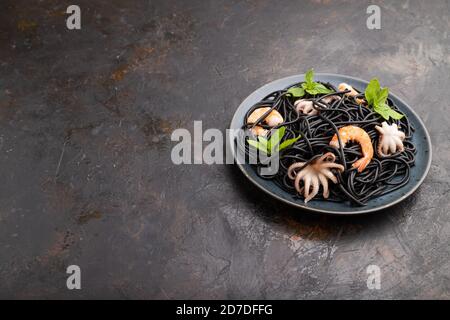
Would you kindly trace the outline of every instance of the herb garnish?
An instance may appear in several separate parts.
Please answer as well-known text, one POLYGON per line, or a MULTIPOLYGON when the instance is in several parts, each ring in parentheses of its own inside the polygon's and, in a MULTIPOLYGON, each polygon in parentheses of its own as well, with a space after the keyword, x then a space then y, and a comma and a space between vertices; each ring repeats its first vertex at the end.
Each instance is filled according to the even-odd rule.
POLYGON ((327 94, 333 92, 333 91, 329 89, 322 84, 317 82, 314 82, 314 73, 313 69, 309 69, 305 75, 305 82, 302 83, 300 87, 296 86, 289 89, 288 90, 287 92, 291 94, 293 97, 298 98, 302 97, 307 93, 312 94, 310 95, 323 94, 327 94))
POLYGON ((387 103, 387 99, 389 94, 389 90, 387 87, 381 88, 379 82, 377 78, 373 78, 368 85, 365 90, 365 97, 369 106, 372 106, 374 111, 382 116, 385 120, 389 120, 390 117, 397 120, 401 119, 404 115, 401 114, 392 109, 387 103))
POLYGON ((248 144, 269 155, 273 154, 274 152, 278 152, 290 146, 298 140, 301 136, 285 140, 280 145, 280 142, 285 134, 286 128, 283 126, 274 131, 269 139, 262 136, 258 136, 258 140, 247 140, 248 144))

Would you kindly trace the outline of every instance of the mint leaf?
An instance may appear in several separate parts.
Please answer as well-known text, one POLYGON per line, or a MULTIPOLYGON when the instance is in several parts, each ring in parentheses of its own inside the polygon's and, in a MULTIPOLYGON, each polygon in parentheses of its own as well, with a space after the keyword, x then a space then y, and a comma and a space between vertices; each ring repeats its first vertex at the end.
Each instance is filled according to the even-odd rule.
POLYGON ((313 95, 319 94, 318 93, 315 88, 314 86, 310 87, 309 88, 305 86, 305 91, 310 94, 313 95))
POLYGON ((298 98, 303 97, 305 93, 305 90, 303 88, 299 87, 293 87, 289 89, 288 89, 287 93, 290 93, 293 97, 298 98))
POLYGON ((374 111, 382 116, 385 120, 389 120, 391 110, 389 106, 385 104, 381 105, 375 105, 374 110, 374 111))
POLYGON ((315 83, 315 89, 317 93, 323 94, 327 94, 332 92, 334 92, 323 85, 324 84, 319 83, 315 83))
POLYGON ((301 86, 305 91, 312 90, 314 87, 314 83, 307 83, 305 82, 301 84, 301 86))
POLYGON ((262 136, 258 136, 258 140, 260 145, 266 150, 269 148, 267 148, 268 144, 268 140, 264 137, 262 136))
POLYGON ((381 89, 381 87, 377 78, 373 78, 368 85, 365 90, 365 97, 369 105, 373 107, 374 112, 375 112, 382 116, 385 120, 389 120, 391 118, 398 120, 404 116, 392 109, 387 103, 387 99, 389 95, 389 89, 386 87, 381 89))
POLYGON ((333 92, 322 84, 317 82, 314 82, 314 73, 313 69, 309 69, 305 75, 305 82, 301 84, 301 88, 308 93, 312 95, 321 94, 327 94, 333 92))
POLYGON ((314 85, 310 88, 305 88, 305 91, 312 95, 321 94, 327 94, 333 92, 327 88, 323 85, 319 83, 314 83, 314 85))
POLYGON ((380 86, 379 82, 377 78, 373 78, 369 83, 365 90, 365 97, 369 105, 374 106, 378 96, 378 94, 380 90, 380 86))
POLYGON ((257 149, 267 154, 267 148, 263 147, 260 143, 257 142, 259 141, 253 140, 247 140, 248 144, 251 146, 252 146, 257 149))
POLYGON ((402 119, 404 115, 394 110, 388 105, 384 103, 385 104, 377 105, 378 106, 374 107, 374 111, 381 115, 385 120, 389 120, 389 118, 392 118, 396 120, 402 119))
POLYGON ((260 147, 259 146, 259 145, 258 141, 254 140, 249 140, 251 139, 247 140, 248 144, 256 148, 260 147))
POLYGON ((288 139, 281 143, 278 149, 278 151, 280 151, 290 146, 296 142, 300 137, 301 139, 301 135, 298 135, 300 136, 294 138, 288 139))
POLYGON ((283 126, 275 130, 274 130, 269 140, 264 137, 258 135, 258 141, 249 139, 247 141, 249 145, 269 155, 276 151, 279 151, 291 145, 301 137, 299 136, 295 138, 289 139, 280 144, 280 142, 285 134, 287 128, 283 126))
POLYGON ((314 73, 313 69, 309 69, 305 75, 305 81, 308 85, 309 84, 313 83, 314 73))
POLYGON ((284 126, 282 126, 274 131, 271 136, 268 145, 268 149, 271 151, 269 152, 273 152, 278 145, 282 139, 285 133, 286 129, 284 126))
POLYGON ((385 104, 389 94, 389 90, 386 86, 385 88, 381 89, 378 94, 377 101, 376 100, 375 104, 385 104))
POLYGON ((404 115, 390 108, 389 109, 389 116, 394 119, 397 120, 398 120, 404 117, 404 115))

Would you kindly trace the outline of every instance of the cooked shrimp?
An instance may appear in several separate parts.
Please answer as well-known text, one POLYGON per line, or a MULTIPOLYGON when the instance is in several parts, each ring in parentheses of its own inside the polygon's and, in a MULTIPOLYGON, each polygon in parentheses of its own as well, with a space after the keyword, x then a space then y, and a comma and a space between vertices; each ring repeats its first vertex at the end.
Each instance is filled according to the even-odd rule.
MULTIPOLYGON (((345 95, 349 96, 354 97, 360 94, 351 86, 346 83, 340 83, 338 87, 338 90, 341 91, 349 90, 351 91, 345 94, 345 95)), ((357 98, 355 99, 358 104, 361 104, 365 102, 365 101, 366 100, 357 98)))
MULTIPOLYGON (((284 122, 284 120, 281 114, 276 110, 272 110, 265 118, 263 121, 264 122, 271 127, 272 127, 276 126, 284 122)), ((255 110, 250 114, 247 120, 248 125, 249 124, 253 124, 254 123, 260 118, 268 111, 269 111, 270 107, 263 107, 255 110)))
POLYGON ((265 129, 260 126, 256 126, 252 128, 251 131, 254 135, 259 136, 266 136, 268 132, 269 131, 265 129))
MULTIPOLYGON (((371 140, 369 136, 366 131, 359 127, 350 125, 341 127, 338 131, 341 141, 344 145, 351 141, 359 143, 362 151, 363 157, 354 162, 352 166, 353 168, 357 168, 358 172, 362 172, 367 166, 373 158, 374 152, 371 140)), ((330 141, 330 146, 337 148, 339 148, 339 142, 336 133, 330 141)))

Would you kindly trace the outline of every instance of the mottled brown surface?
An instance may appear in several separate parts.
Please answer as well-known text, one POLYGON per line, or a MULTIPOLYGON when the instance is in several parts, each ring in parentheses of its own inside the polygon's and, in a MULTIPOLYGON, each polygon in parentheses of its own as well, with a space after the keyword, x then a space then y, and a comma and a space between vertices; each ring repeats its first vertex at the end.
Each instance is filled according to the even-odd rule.
POLYGON ((0 1, 0 272, 0 298, 336 298, 450 298, 449 129, 450 74, 449 1, 373 1, 382 7, 382 30, 371 31, 366 28, 367 1, 117 1, 76 1, 82 10, 82 31, 66 30, 64 9, 73 2, 51 0, 31 1, 0 1), (319 72, 342 73, 366 79, 376 76, 413 107, 426 123, 432 138, 434 153, 432 168, 422 187, 407 201, 391 209, 370 216, 341 218, 309 214, 264 198, 233 166, 217 165, 174 166, 170 161, 170 132, 179 127, 193 128, 193 120, 203 120, 203 126, 225 129, 238 105, 252 90, 275 79, 303 72, 312 66, 319 72), (82 291, 67 291, 65 268, 74 263, 82 269, 82 291), (366 288, 366 266, 377 263, 382 271, 381 291, 371 291, 366 288))

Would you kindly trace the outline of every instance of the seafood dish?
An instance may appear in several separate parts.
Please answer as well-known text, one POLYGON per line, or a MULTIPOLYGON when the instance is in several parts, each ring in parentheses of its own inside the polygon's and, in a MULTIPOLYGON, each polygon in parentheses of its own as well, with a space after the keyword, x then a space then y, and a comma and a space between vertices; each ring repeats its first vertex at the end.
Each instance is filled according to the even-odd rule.
POLYGON ((377 78, 372 79, 365 88, 354 88, 349 84, 341 83, 336 87, 329 83, 314 81, 314 71, 310 70, 305 74, 304 81, 290 85, 285 89, 274 91, 255 104, 247 111, 242 124, 242 142, 241 147, 248 158, 257 158, 251 165, 260 177, 270 180, 293 196, 307 203, 311 201, 323 201, 346 202, 358 206, 365 206, 369 200, 379 197, 403 187, 409 182, 411 169, 415 164, 416 148, 412 140, 414 129, 407 117, 394 103, 389 97, 389 88, 381 87, 377 78), (275 172, 263 174, 261 169, 267 167, 270 161, 276 161, 279 167, 275 172))

